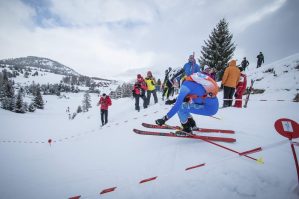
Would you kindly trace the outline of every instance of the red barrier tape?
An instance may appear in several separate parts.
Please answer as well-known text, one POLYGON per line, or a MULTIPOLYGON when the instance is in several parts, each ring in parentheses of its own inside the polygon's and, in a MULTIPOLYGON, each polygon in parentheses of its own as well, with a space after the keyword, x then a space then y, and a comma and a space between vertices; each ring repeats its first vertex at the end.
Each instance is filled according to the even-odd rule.
POLYGON ((207 165, 204 163, 203 164, 197 165, 190 167, 186 168, 185 171, 197 168, 207 165))
POLYGON ((242 156, 254 153, 261 151, 263 150, 261 149, 263 148, 259 147, 257 148, 243 152, 239 153, 240 156, 242 156))
POLYGON ((69 199, 80 199, 81 195, 79 196, 70 197, 69 199))
POLYGON ((158 176, 154 177, 142 180, 139 182, 140 184, 151 181, 156 180, 158 176))
POLYGON ((111 188, 105 189, 100 192, 100 194, 104 194, 107 193, 112 192, 118 187, 113 187, 111 188))

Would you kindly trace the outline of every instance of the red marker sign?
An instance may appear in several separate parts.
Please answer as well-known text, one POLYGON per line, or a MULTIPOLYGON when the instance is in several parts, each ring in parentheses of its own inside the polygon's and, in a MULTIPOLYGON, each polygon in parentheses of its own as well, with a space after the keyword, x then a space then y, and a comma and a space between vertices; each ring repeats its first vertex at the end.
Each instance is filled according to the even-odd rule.
POLYGON ((298 182, 299 184, 299 165, 295 149, 294 144, 291 140, 299 137, 299 124, 296 122, 292 120, 286 118, 282 118, 282 119, 277 120, 274 125, 277 132, 283 136, 289 139, 290 141, 292 151, 296 167, 297 172, 298 182))
POLYGON ((282 119, 277 120, 274 125, 277 132, 281 135, 289 139, 292 139, 299 138, 299 124, 296 122, 290 119, 284 118, 280 118, 282 119))

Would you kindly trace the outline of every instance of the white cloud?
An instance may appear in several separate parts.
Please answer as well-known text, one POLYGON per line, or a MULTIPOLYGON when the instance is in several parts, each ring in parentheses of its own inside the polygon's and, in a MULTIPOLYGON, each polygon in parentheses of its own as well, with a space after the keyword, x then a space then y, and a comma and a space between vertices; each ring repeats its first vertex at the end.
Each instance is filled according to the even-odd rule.
POLYGON ((271 1, 271 3, 263 6, 262 8, 258 8, 256 11, 252 12, 251 12, 247 15, 236 20, 234 24, 233 23, 233 28, 240 33, 250 26, 260 21, 265 17, 276 11, 284 5, 284 3, 288 0, 278 0, 274 1, 271 1))
MULTIPOLYGON (((107 1, 101 0, 75 0, 51 1, 48 5, 49 12, 55 17, 51 18, 39 18, 44 26, 40 27, 35 24, 33 17, 39 17, 34 9, 18 0, 6 1, 0 1, 0 40, 1 46, 0 59, 5 58, 31 55, 47 57, 58 61, 76 70, 80 73, 92 76, 108 77, 130 69, 150 67, 162 71, 169 66, 176 67, 183 65, 186 61, 189 54, 195 51, 198 58, 200 54, 201 46, 220 19, 224 17, 230 22, 230 28, 234 35, 234 39, 238 39, 239 31, 247 29, 279 9, 287 0, 266 1, 254 0, 243 1, 227 0, 212 1, 204 0, 192 0, 188 1, 180 0, 159 0, 149 1, 127 0, 111 0, 107 1)), ((245 46, 238 46, 235 56, 239 57, 248 51, 245 46)))
POLYGON ((137 1, 127 0, 128 1, 112 0, 107 1, 105 0, 91 0, 87 1, 81 0, 66 0, 62 1, 52 1, 51 12, 58 16, 64 21, 73 25, 83 26, 86 25, 97 25, 103 23, 115 22, 124 21, 140 21, 146 23, 152 22, 155 17, 155 13, 152 11, 150 6, 145 2, 141 1, 137 1))

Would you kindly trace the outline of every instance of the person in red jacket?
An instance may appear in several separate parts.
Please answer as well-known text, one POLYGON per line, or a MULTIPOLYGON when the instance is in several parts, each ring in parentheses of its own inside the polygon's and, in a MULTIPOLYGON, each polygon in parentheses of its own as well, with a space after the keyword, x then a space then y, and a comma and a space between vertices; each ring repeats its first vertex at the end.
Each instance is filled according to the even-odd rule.
POLYGON ((245 73, 243 73, 243 70, 245 70, 241 67, 239 68, 241 72, 240 74, 240 78, 239 81, 237 85, 235 96, 235 102, 234 107, 242 108, 242 98, 243 94, 246 89, 247 83, 247 77, 245 73))
POLYGON ((143 107, 146 108, 147 108, 147 100, 145 96, 145 91, 147 90, 147 86, 145 81, 143 77, 139 74, 137 76, 137 80, 134 85, 133 88, 132 92, 133 96, 135 99, 135 110, 140 111, 139 100, 141 97, 143 100, 143 107))
POLYGON ((112 105, 112 102, 109 96, 107 96, 104 92, 102 96, 102 98, 101 96, 99 103, 98 101, 98 105, 102 105, 100 106, 101 112, 101 118, 102 126, 103 126, 108 123, 108 107, 112 105))

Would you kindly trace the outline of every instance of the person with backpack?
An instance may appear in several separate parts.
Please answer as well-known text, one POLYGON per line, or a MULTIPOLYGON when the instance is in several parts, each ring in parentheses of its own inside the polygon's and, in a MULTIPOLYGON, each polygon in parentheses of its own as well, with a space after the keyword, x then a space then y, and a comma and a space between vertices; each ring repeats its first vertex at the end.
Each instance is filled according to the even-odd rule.
POLYGON ((140 109, 139 102, 140 98, 143 99, 143 107, 144 109, 147 108, 147 101, 145 95, 146 89, 147 91, 147 86, 145 82, 143 77, 139 74, 137 75, 137 79, 133 87, 132 93, 134 98, 135 98, 135 111, 136 109, 139 113, 140 109))
POLYGON ((180 88, 179 94, 176 100, 168 100, 175 104, 174 105, 167 114, 160 119, 158 119, 154 122, 159 125, 163 125, 171 118, 177 113, 179 117, 182 127, 182 131, 178 131, 175 133, 182 135, 186 135, 186 132, 191 134, 193 130, 197 129, 196 123, 191 114, 210 116, 216 114, 218 110, 219 106, 217 95, 218 91, 218 86, 216 82, 210 77, 200 72, 196 72, 186 77, 180 88))
POLYGON ((261 67, 262 63, 264 63, 264 56, 262 52, 260 52, 258 56, 257 54, 257 68, 261 67))
POLYGON ((247 57, 244 57, 241 63, 241 66, 243 70, 244 72, 249 65, 249 61, 245 58, 247 57))
POLYGON ((100 99, 98 103, 98 105, 100 105, 101 114, 101 118, 102 126, 103 126, 108 123, 108 107, 112 105, 112 102, 109 96, 104 93, 103 94, 100 99))
POLYGON ((234 107, 241 108, 242 108, 242 98, 243 94, 246 89, 247 83, 247 77, 245 73, 244 74, 244 70, 243 67, 241 67, 239 68, 241 72, 240 74, 240 78, 236 88, 235 96, 234 94, 236 100, 235 101, 234 107))
POLYGON ((150 98, 152 93, 153 95, 155 104, 158 103, 157 92, 156 94, 156 89, 155 84, 156 86, 156 81, 154 77, 153 76, 151 71, 148 71, 147 74, 147 78, 146 76, 145 80, 147 87, 147 106, 149 106, 150 102, 150 98))

